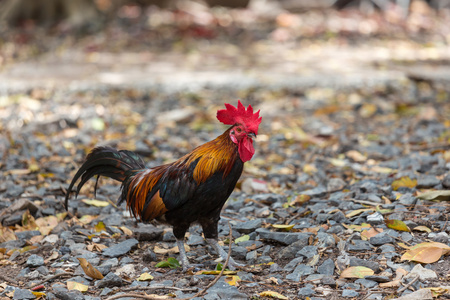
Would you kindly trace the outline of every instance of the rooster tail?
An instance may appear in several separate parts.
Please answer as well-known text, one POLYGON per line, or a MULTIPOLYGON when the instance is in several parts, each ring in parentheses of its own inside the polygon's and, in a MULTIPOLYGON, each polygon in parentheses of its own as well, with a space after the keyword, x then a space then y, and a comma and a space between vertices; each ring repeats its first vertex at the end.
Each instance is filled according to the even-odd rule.
POLYGON ((140 170, 145 169, 145 164, 139 156, 133 152, 125 150, 121 150, 119 151, 110 147, 96 147, 90 152, 86 158, 86 160, 75 175, 68 188, 65 199, 65 207, 68 208, 68 199, 74 185, 81 176, 81 180, 76 189, 76 197, 77 197, 83 185, 91 178, 96 175, 98 175, 95 187, 96 191, 99 176, 109 177, 118 181, 123 182, 131 176, 133 176, 140 170))

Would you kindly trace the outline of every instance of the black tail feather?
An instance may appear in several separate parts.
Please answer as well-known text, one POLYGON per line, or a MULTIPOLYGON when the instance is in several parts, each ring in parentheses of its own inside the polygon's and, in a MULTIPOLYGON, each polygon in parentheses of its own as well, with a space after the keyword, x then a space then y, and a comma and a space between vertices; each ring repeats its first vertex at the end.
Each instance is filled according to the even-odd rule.
POLYGON ((95 193, 97 189, 98 178, 101 176, 109 177, 118 181, 123 182, 127 177, 130 171, 144 169, 145 165, 144 161, 136 154, 130 151, 124 150, 119 151, 110 147, 97 147, 90 152, 86 158, 86 160, 77 172, 71 182, 67 191, 65 199, 65 207, 68 208, 68 199, 73 187, 81 176, 81 180, 76 189, 76 197, 77 197, 83 185, 91 178, 97 175, 97 180, 95 184, 95 193))

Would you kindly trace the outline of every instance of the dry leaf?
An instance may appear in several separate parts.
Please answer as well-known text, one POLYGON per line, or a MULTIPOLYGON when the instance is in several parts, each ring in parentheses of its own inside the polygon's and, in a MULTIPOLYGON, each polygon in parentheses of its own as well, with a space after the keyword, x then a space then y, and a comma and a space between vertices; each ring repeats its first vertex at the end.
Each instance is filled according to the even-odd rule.
POLYGON ((396 280, 392 280, 394 281, 380 283, 379 285, 381 288, 385 288, 398 287, 400 285, 400 281, 402 281, 398 279, 396 280))
POLYGON ((311 196, 302 194, 298 195, 297 195, 295 199, 292 202, 288 203, 292 206, 300 206, 307 202, 311 199, 311 196))
POLYGON ((140 277, 136 279, 139 281, 150 281, 154 279, 154 277, 148 273, 146 272, 147 273, 143 273, 139 276, 140 277))
POLYGON ((365 162, 367 159, 367 157, 359 152, 355 150, 351 150, 347 152, 346 151, 346 156, 356 162, 365 162))
POLYGON ((389 219, 385 220, 385 223, 388 228, 394 229, 400 231, 404 231, 409 232, 410 230, 404 222, 399 220, 392 220, 389 219))
POLYGON ((367 211, 373 211, 373 209, 356 209, 358 210, 354 210, 350 212, 345 215, 348 218, 350 218, 360 214, 367 211))
POLYGON ((373 275, 374 273, 375 272, 371 269, 366 267, 360 266, 353 266, 343 270, 340 276, 342 278, 363 278, 366 276, 373 275))
POLYGON ((365 230, 361 231, 361 238, 362 240, 366 240, 370 239, 370 238, 375 236, 380 233, 384 231, 383 230, 382 228, 376 228, 378 229, 372 228, 368 229, 370 230, 365 230))
POLYGON ((225 279, 225 283, 226 281, 229 285, 234 286, 239 286, 239 282, 241 281, 240 277, 236 275, 232 275, 234 276, 227 276, 225 279))
POLYGON ((85 259, 83 258, 77 258, 79 261, 82 268, 86 275, 94 279, 103 279, 104 276, 85 259))
POLYGON ((405 187, 412 188, 416 187, 417 183, 417 179, 411 179, 410 177, 404 176, 399 179, 392 182, 392 186, 393 190, 397 190, 401 187, 405 187))
POLYGON ((450 251, 450 247, 444 244, 436 242, 427 242, 419 244, 412 247, 402 255, 401 260, 405 260, 414 261, 422 263, 432 263, 437 261, 444 255, 448 254, 450 251))
MULTIPOLYGON (((156 244, 153 250, 155 254, 174 254, 179 253, 179 249, 178 246, 176 246, 172 248, 168 249, 162 248, 157 245, 156 244)), ((184 244, 184 247, 187 253, 188 252, 190 251, 190 247, 186 244, 184 244)))
POLYGON ((124 226, 120 226, 122 227, 118 227, 124 232, 124 234, 129 236, 133 235, 133 232, 131 230, 124 226))
POLYGON ((93 199, 83 199, 81 201, 89 205, 97 207, 105 207, 109 205, 110 203, 106 201, 99 200, 93 199))
POLYGON ((72 281, 68 281, 67 284, 67 289, 70 290, 77 290, 82 292, 86 292, 88 290, 88 286, 77 282, 72 281))
POLYGON ((417 198, 424 200, 432 200, 449 201, 450 199, 450 190, 436 190, 434 191, 429 191, 418 195, 417 198))
POLYGON ((289 231, 296 225, 294 224, 287 225, 281 224, 272 224, 272 227, 279 229, 283 229, 285 231, 289 231))
POLYGON ((368 228, 371 228, 371 225, 366 223, 362 223, 361 225, 356 225, 350 224, 352 225, 342 224, 345 228, 350 229, 354 231, 360 232, 361 231, 368 228))
POLYGON ((277 292, 273 291, 265 291, 260 293, 259 292, 259 296, 264 297, 269 297, 279 299, 286 300, 289 298, 277 292))
POLYGON ((428 233, 432 232, 431 229, 425 226, 417 226, 413 228, 413 230, 418 231, 426 232, 428 233))

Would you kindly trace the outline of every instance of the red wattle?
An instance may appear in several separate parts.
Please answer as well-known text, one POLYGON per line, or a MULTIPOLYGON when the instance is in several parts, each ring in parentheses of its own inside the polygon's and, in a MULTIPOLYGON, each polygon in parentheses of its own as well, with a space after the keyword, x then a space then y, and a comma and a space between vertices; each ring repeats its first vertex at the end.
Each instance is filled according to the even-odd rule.
POLYGON ((244 137, 240 142, 238 146, 238 149, 240 157, 243 162, 249 161, 251 159, 255 152, 253 145, 253 140, 250 138, 244 137))

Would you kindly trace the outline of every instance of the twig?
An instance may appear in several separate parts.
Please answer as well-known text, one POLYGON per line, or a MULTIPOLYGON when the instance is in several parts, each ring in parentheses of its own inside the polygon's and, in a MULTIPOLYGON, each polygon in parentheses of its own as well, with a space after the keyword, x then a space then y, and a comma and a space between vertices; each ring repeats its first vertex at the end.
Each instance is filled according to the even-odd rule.
POLYGON ((418 274, 416 277, 403 287, 396 292, 400 293, 406 290, 407 289, 413 285, 411 284, 414 284, 420 277, 418 274))
POLYGON ((184 292, 194 292, 198 291, 198 288, 181 288, 168 286, 158 285, 153 285, 155 286, 141 287, 133 287, 122 289, 120 290, 123 291, 127 291, 144 290, 163 289, 174 290, 178 290, 184 292))
POLYGON ((51 276, 48 278, 41 281, 37 283, 34 283, 30 285, 30 288, 35 286, 40 285, 44 283, 59 277, 66 276, 71 276, 75 273, 71 272, 66 272, 62 273, 56 274, 52 276, 51 276))
MULTIPOLYGON (((112 300, 121 298, 132 297, 141 299, 158 300, 162 299, 161 296, 155 297, 155 296, 139 294, 135 293, 126 293, 122 294, 118 294, 110 297, 105 300, 112 300)), ((166 299, 170 299, 169 297, 166 299)))
POLYGON ((217 282, 223 274, 229 262, 231 255, 232 243, 231 245, 232 239, 232 229, 230 224, 228 221, 229 231, 230 229, 229 240, 229 248, 226 260, 222 267, 222 269, 220 273, 216 276, 216 278, 203 289, 193 296, 189 298, 184 299, 186 300, 189 300, 194 298, 203 296, 206 291, 216 283, 218 283, 217 282))

